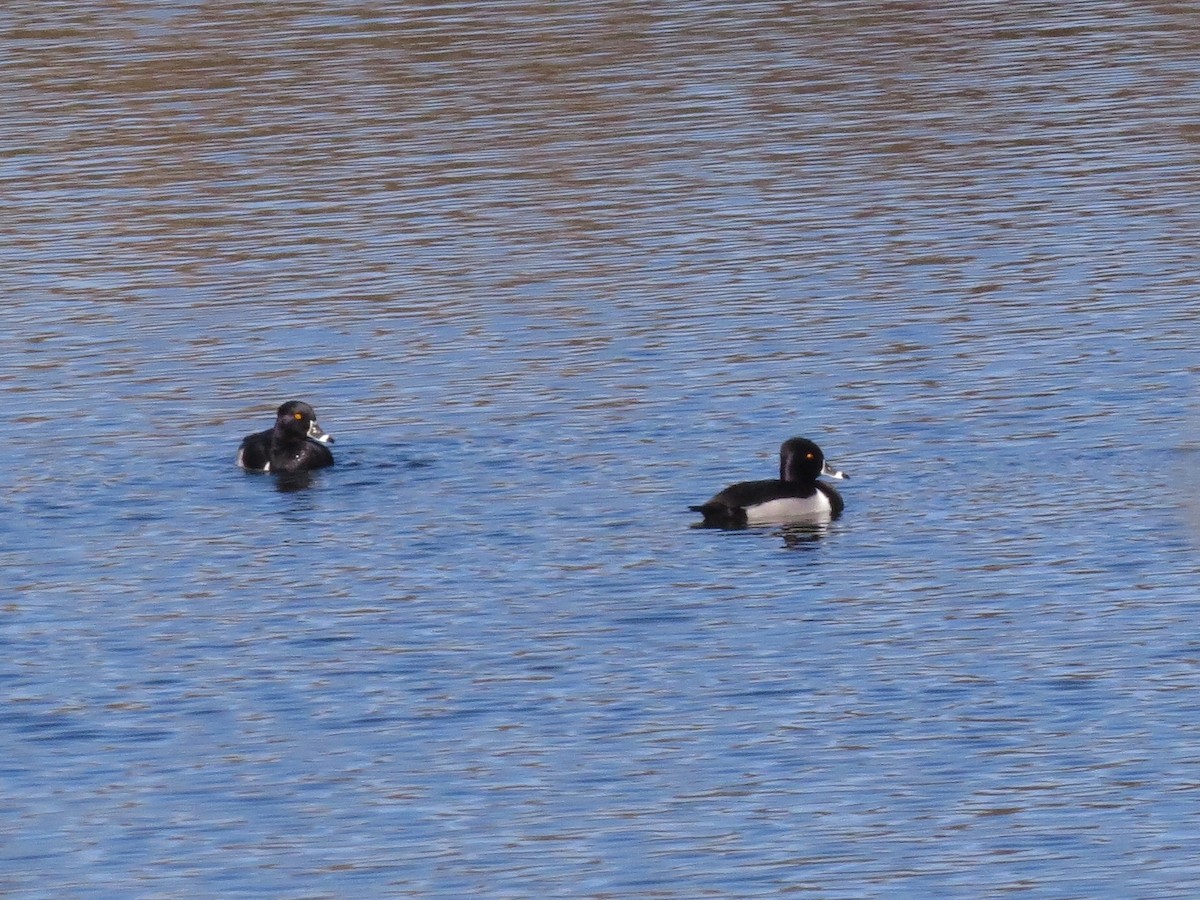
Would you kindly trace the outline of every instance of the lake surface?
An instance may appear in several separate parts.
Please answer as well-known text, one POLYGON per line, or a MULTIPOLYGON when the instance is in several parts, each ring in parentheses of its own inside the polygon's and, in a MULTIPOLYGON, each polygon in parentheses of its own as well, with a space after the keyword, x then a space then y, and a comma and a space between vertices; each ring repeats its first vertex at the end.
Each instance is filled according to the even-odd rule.
POLYGON ((19 4, 0 13, 0 411, 5 426, 5 489, 0 500, 0 888, 9 896, 821 896, 1195 897, 1200 891, 1200 304, 1200 38, 1191 9, 1173 4, 791 4, 727 2, 371 5, 351 2, 84 3, 19 4), (845 515, 826 529, 697 530, 688 508, 732 481, 773 476, 782 439, 812 436, 847 473, 845 515), (337 465, 298 491, 233 467, 237 443, 291 397, 311 401, 336 440, 337 465))

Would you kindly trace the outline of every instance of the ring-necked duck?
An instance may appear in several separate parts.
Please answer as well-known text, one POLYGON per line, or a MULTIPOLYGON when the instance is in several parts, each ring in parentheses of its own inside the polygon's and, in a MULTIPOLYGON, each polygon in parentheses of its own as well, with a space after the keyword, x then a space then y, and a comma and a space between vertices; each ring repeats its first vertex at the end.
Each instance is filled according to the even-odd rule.
POLYGON ((740 482, 727 487, 703 505, 689 507, 704 515, 703 526, 731 528, 808 519, 835 518, 843 511, 844 501, 831 485, 817 480, 821 474, 840 480, 849 477, 826 462, 821 449, 810 440, 796 437, 785 441, 780 448, 780 479, 740 482))
POLYGON ((324 444, 335 442, 333 438, 318 425, 314 408, 305 402, 292 400, 278 407, 275 427, 245 436, 239 448, 236 461, 238 465, 248 470, 290 474, 331 466, 335 462, 332 453, 324 444))

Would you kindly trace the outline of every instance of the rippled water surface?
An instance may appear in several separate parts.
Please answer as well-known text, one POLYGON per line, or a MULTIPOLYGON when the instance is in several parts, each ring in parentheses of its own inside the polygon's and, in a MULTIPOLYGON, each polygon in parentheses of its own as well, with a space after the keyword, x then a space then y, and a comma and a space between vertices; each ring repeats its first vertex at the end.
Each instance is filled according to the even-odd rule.
POLYGON ((18 3, 0 12, 0 391, 6 458, 0 529, 0 888, 14 896, 964 896, 1195 896, 1200 889, 1200 416, 1197 412, 1200 54, 1193 12, 1172 4, 530 3, 526 4, 18 3), (733 480, 772 476, 781 439, 808 434, 848 473, 845 516, 825 530, 698 531, 687 508, 733 480), (308 399, 336 438, 337 465, 297 492, 232 466, 236 443, 289 397, 308 399))

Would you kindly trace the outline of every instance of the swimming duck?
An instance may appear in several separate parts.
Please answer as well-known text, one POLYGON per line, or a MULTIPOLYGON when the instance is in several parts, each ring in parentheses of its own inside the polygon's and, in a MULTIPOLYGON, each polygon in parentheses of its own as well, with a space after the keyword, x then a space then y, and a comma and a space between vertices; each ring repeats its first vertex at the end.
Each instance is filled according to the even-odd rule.
POLYGON ((845 505, 840 495, 830 484, 816 480, 822 475, 837 479, 846 479, 846 475, 829 464, 817 444, 805 438, 795 437, 784 442, 780 449, 780 479, 739 482, 726 488, 705 503, 689 508, 704 515, 702 527, 738 528, 753 525, 837 518, 845 505))
POLYGON ((330 466, 334 463, 333 455, 326 445, 334 442, 334 438, 318 425, 314 408, 305 402, 293 400, 283 404, 278 408, 276 421, 273 428, 247 435, 242 441, 235 461, 244 469, 282 474, 292 474, 330 466))

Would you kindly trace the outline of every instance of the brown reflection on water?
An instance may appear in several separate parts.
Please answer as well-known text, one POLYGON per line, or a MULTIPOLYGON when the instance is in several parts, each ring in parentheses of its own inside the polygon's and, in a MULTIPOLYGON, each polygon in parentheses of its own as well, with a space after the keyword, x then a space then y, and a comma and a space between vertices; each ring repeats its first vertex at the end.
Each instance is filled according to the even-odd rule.
POLYGON ((1093 207, 1116 191, 1129 214, 1176 215, 1156 198, 1163 181, 1195 183, 1187 107, 1196 35, 1188 14, 1102 5, 1064 17, 1040 6, 973 4, 937 9, 667 4, 651 10, 614 4, 463 6, 381 11, 352 3, 227 3, 155 8, 51 3, 12 14, 3 37, 5 134, 19 149, 6 163, 16 211, 0 229, 19 272, 54 277, 57 296, 145 296, 176 289, 231 300, 252 290, 257 298, 387 297, 411 287, 474 296, 559 278, 611 292, 654 287, 665 273, 695 291, 748 274, 836 265, 841 277, 861 280, 857 260, 869 257, 876 267, 945 267, 938 258, 972 258, 985 244, 1021 243, 1053 254, 1060 243, 1043 219, 1079 222, 1081 254, 1090 252, 1093 207), (924 229, 952 208, 961 228, 955 248, 924 229))

